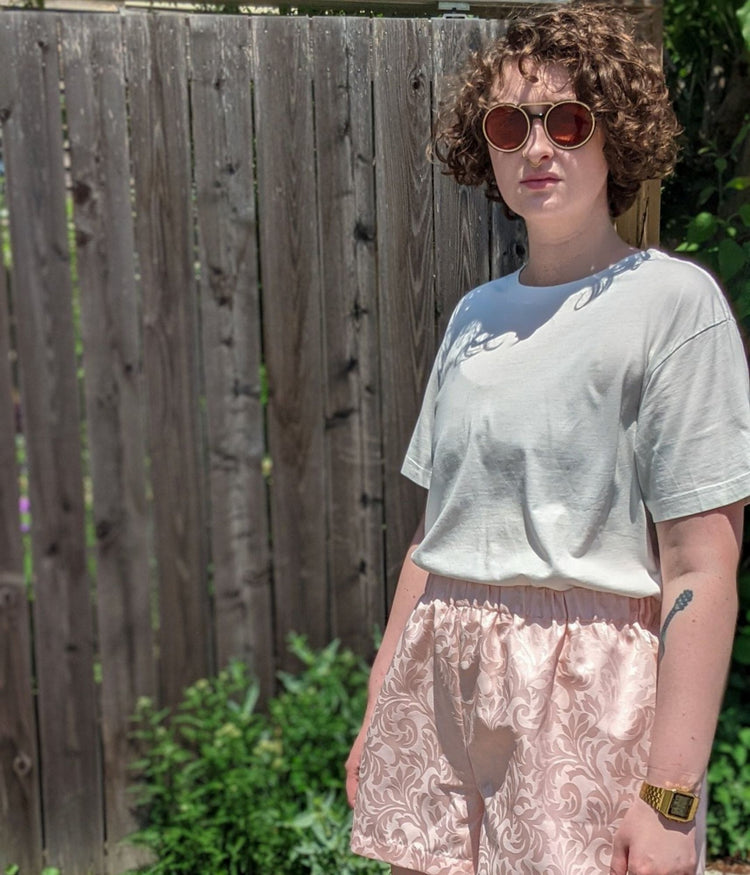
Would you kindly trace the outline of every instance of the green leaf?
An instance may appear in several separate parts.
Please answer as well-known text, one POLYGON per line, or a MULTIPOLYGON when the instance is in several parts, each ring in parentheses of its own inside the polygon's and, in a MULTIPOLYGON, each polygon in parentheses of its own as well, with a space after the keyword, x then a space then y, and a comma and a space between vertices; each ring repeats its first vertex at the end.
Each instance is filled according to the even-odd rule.
POLYGON ((750 176, 739 176, 732 179, 726 184, 726 188, 739 191, 743 191, 750 188, 750 176))
POLYGON ((744 322, 750 315, 750 293, 744 293, 736 297, 734 301, 734 308, 738 319, 744 322))
POLYGON ((716 193, 717 189, 715 185, 711 184, 704 187, 700 192, 697 199, 697 204, 700 206, 704 205, 709 199, 711 197, 716 193))
POLYGON ((740 272, 744 267, 747 261, 747 255, 743 247, 736 242, 736 240, 730 238, 726 238, 720 241, 718 248, 719 269, 722 279, 726 281, 730 280, 740 272))
POLYGON ((743 665, 750 665, 750 634, 739 634, 735 640, 732 655, 735 661, 743 665))
POLYGON ((750 227, 750 203, 743 203, 739 208, 738 213, 743 223, 746 227, 750 227))
POLYGON ((688 243, 701 243, 705 242, 711 238, 717 230, 718 224, 717 218, 711 213, 703 211, 697 214, 690 222, 688 226, 686 235, 688 243))
POLYGON ((746 0, 743 6, 736 10, 736 14, 739 20, 742 34, 747 48, 750 52, 750 0, 746 0))

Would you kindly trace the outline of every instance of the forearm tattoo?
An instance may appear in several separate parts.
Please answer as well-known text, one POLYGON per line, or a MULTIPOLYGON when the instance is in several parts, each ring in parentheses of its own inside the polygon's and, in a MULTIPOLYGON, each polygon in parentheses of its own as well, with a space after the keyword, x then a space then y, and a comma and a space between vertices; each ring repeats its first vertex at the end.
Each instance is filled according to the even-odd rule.
POLYGON ((674 616, 680 611, 684 610, 692 600, 693 596, 693 591, 687 588, 678 596, 673 606, 667 615, 661 629, 659 639, 659 652, 658 657, 660 661, 663 656, 665 651, 665 638, 667 629, 674 616))

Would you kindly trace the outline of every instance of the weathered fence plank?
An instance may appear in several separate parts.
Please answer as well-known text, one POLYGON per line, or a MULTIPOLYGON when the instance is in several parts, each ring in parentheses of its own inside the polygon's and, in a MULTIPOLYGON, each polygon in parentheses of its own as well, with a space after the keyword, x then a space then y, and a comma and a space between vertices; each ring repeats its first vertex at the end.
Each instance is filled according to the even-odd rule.
POLYGON ((431 27, 429 21, 377 19, 373 21, 375 82, 374 91, 378 245, 380 346, 385 497, 386 577, 389 593, 393 591, 404 552, 424 507, 424 491, 397 475, 414 425, 435 352, 435 323, 432 171, 425 154, 431 131, 430 85, 433 78, 431 55, 431 27))
POLYGON ((264 452, 264 428, 261 389, 260 308, 257 262, 251 75, 252 66, 250 22, 247 18, 196 16, 190 19, 192 71, 192 119, 201 279, 202 343, 205 375, 211 510, 211 536, 217 660, 220 667, 233 658, 243 658, 260 680, 263 698, 271 693, 274 682, 274 651, 266 488, 262 472, 264 452))
MULTIPOLYGON (((435 158, 434 171, 434 199, 436 286, 435 292, 438 317, 438 341, 442 339, 450 314, 461 296, 477 285, 490 279, 489 234, 490 213, 488 203, 481 187, 458 186, 453 178, 445 175, 439 162, 435 158)), ((432 23, 435 104, 437 109, 449 94, 456 75, 470 52, 478 50, 485 40, 489 29, 487 22, 435 19, 432 23)))
MULTIPOLYGON (((271 462, 271 511, 277 639, 280 644, 291 629, 305 634, 315 646, 325 644, 330 633, 326 559, 325 464, 320 267, 319 263, 310 50, 308 19, 253 18, 255 57, 255 110, 264 340, 269 389, 268 433, 271 462)), ((281 664, 291 664, 282 651, 281 664)))
MULTIPOLYGON (((508 217, 505 207, 493 202, 490 207, 491 218, 490 255, 490 276, 497 277, 506 275, 517 269, 525 261, 527 241, 524 222, 515 217, 508 217)), ((508 23, 502 20, 493 20, 486 23, 488 41, 498 38, 505 32, 508 23)))
POLYGON ((19 89, 4 128, 4 146, 8 169, 8 190, 23 420, 29 462, 35 600, 34 605, 36 666, 41 750, 44 830, 48 862, 72 874, 102 870, 102 798, 94 683, 92 614, 86 565, 80 419, 67 230, 57 43, 57 19, 51 15, 6 14, 1 25, 10 31, 12 62, 19 89))
POLYGON ((346 645, 363 654, 372 650, 373 626, 384 626, 386 600, 383 581, 383 491, 379 392, 374 167, 371 79, 371 20, 330 17, 312 19, 317 167, 321 266, 325 326, 326 396, 325 404, 329 534, 328 547, 328 572, 331 585, 332 633, 346 645))
POLYGON ((163 703, 175 704, 186 686, 211 671, 210 621, 207 578, 206 507, 199 418, 200 414, 192 214, 190 138, 188 115, 186 20, 180 16, 127 15, 125 19, 127 65, 132 131, 132 159, 135 181, 135 234, 143 299, 143 333, 145 378, 148 401, 148 430, 159 586, 159 677, 163 703))
POLYGON ((108 873, 114 875, 143 861, 143 854, 119 842, 136 828, 127 787, 135 751, 128 737, 129 717, 134 713, 138 697, 156 695, 156 680, 151 611, 148 528, 146 500, 144 396, 134 269, 134 244, 130 197, 130 174, 121 25, 119 17, 101 16, 93 22, 82 17, 66 16, 62 19, 62 47, 74 210, 77 265, 81 294, 81 322, 85 367, 85 393, 93 493, 97 575, 98 638, 101 667, 101 707, 108 873))
MULTIPOLYGON (((646 247, 658 244, 660 229, 660 202, 661 182, 657 180, 650 180, 643 183, 633 206, 615 222, 617 230, 625 240, 635 246, 646 247)), ((655 47, 654 59, 657 63, 662 64, 663 18, 662 3, 638 4, 622 3, 636 21, 636 32, 655 47)))
MULTIPOLYGON (((42 864, 42 844, 38 756, 31 667, 30 617, 23 568, 23 548, 20 527, 19 502, 20 497, 16 457, 16 407, 11 369, 9 302, 5 267, 0 256, 0 470, 3 474, 0 478, 0 870, 15 862, 24 871, 40 871, 42 864)), ((10 32, 0 24, 0 56, 9 49, 7 39, 10 32)), ((9 96, 0 84, 0 118, 10 104, 9 96)), ((3 236, 0 228, 0 251, 3 245, 3 236)), ((6 88, 11 84, 9 75, 4 83, 6 88)))

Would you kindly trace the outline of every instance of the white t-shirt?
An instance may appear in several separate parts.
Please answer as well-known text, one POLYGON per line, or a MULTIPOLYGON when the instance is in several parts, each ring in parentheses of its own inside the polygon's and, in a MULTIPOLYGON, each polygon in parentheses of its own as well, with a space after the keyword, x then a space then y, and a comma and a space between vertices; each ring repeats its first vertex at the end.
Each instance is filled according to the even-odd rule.
POLYGON ((526 584, 562 589, 579 586, 637 597, 660 594, 660 577, 652 522, 680 517, 732 503, 750 496, 750 407, 747 366, 738 330, 725 299, 712 278, 697 266, 653 249, 628 256, 608 269, 582 280, 551 287, 523 286, 518 272, 469 291, 453 312, 427 386, 422 408, 401 472, 428 490, 425 536, 412 558, 417 565, 435 574, 494 584, 526 584))

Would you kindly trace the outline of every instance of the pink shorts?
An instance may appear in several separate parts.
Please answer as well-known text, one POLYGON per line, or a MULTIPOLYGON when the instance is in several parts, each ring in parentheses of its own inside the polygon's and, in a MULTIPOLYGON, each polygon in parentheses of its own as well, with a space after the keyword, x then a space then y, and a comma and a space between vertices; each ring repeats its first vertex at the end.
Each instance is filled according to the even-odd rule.
MULTIPOLYGON (((378 699, 362 759, 351 846, 359 854, 430 875, 599 875, 609 872, 613 835, 639 788, 647 760, 655 697, 659 603, 655 598, 635 599, 577 588, 561 592, 530 586, 500 587, 430 576, 426 591, 407 624, 378 699)), ((703 824, 698 829, 702 851, 703 824)))

